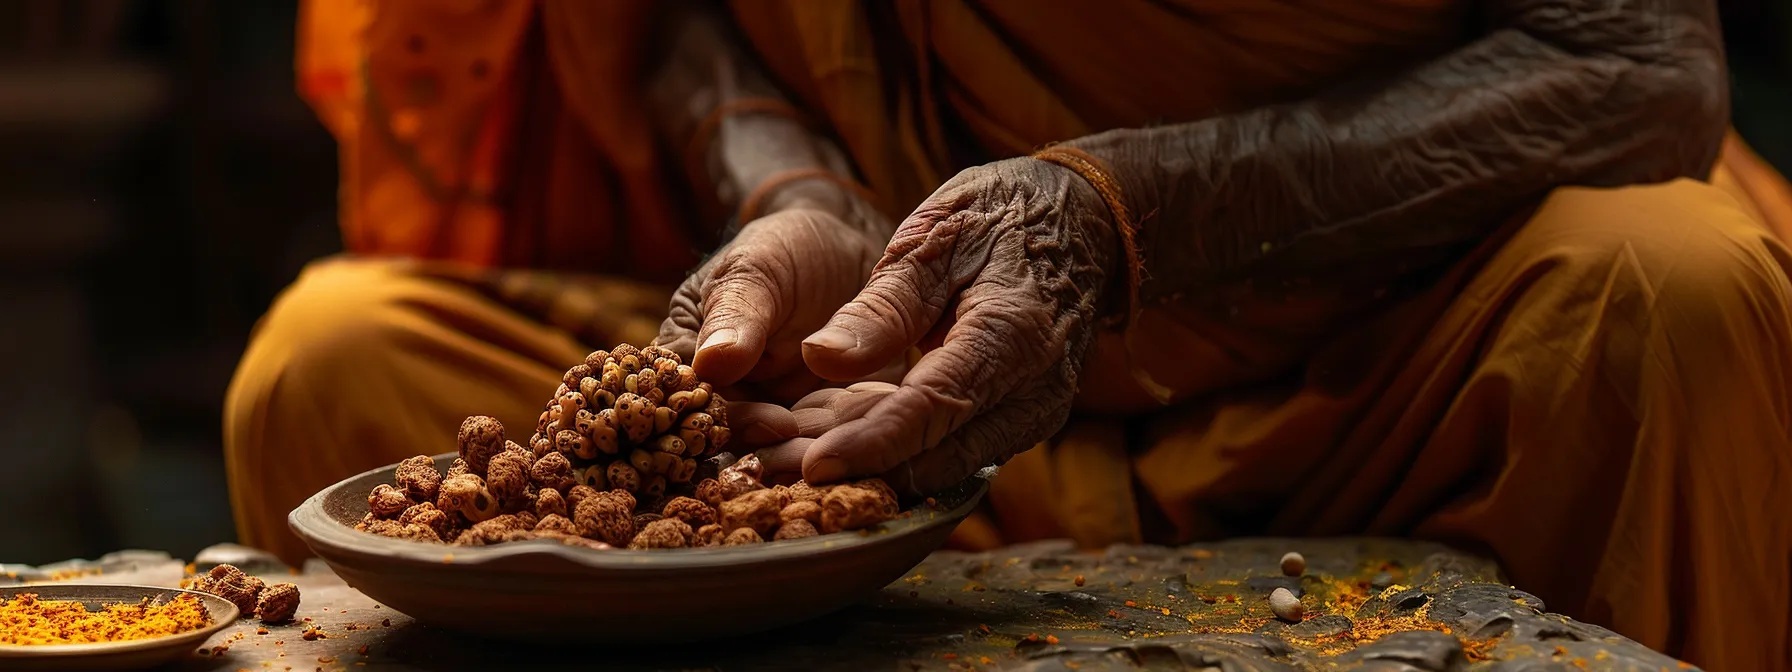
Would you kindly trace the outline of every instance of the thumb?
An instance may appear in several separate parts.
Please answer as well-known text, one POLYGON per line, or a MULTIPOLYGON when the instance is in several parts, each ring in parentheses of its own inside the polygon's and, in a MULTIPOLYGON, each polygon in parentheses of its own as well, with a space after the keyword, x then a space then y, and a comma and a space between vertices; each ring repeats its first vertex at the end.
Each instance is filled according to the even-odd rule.
POLYGON ((803 341, 803 357, 811 371, 825 379, 838 382, 860 380, 878 372, 905 355, 908 349, 930 332, 943 314, 954 288, 946 270, 950 241, 931 237, 909 252, 890 258, 875 271, 862 291, 850 302, 841 307, 825 326, 803 341))
POLYGON ((744 254, 728 253, 712 268, 700 307, 702 318, 692 365, 698 376, 717 385, 728 385, 738 382, 750 372, 764 353, 768 337, 786 318, 787 307, 779 288, 786 284, 776 271, 744 254))

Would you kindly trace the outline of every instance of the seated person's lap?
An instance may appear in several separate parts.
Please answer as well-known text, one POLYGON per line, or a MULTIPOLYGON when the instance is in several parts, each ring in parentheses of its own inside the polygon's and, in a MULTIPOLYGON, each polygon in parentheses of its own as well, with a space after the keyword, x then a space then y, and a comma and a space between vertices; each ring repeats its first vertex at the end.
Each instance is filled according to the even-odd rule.
MULTIPOLYGON (((1572 477, 1527 480, 1547 492, 1449 480, 1500 462, 1509 442, 1533 439, 1560 446, 1557 435, 1623 452, 1645 445, 1631 439, 1618 447, 1597 427, 1578 432, 1564 412, 1578 409, 1634 438, 1649 404, 1672 398, 1735 416, 1728 428, 1743 433, 1775 422, 1729 402, 1724 385, 1773 384, 1763 370, 1786 372, 1788 353, 1762 354, 1763 345, 1788 343, 1786 253, 1722 188, 1685 182, 1608 191, 1562 190, 1481 268, 1445 292, 1439 311, 1392 311, 1304 354, 1310 373, 1327 359, 1382 358, 1390 353, 1349 344, 1352 331, 1410 335, 1416 353, 1364 375, 1339 398, 1293 387, 1223 404, 1197 400, 1187 412, 1162 414, 1125 450, 1099 446, 1124 433, 1098 427, 1065 433, 1084 438, 1022 455, 1000 480, 991 499, 1006 540, 1065 534, 1098 543, 1138 537, 1136 498, 1153 508, 1176 538, 1243 533, 1433 532, 1499 546, 1511 530, 1488 521, 1585 503, 1572 496, 1587 479, 1620 478, 1603 455, 1519 456, 1504 469, 1561 470, 1572 477), (1258 529, 1235 529, 1202 509, 1239 501, 1280 500, 1258 529), (1024 487, 1030 481, 1054 481, 1065 465, 1091 477, 1090 493, 1024 487), (1461 511, 1446 495, 1466 484, 1489 488, 1476 512, 1461 511), (1599 352, 1557 352, 1582 337, 1598 339, 1599 352), (1282 491, 1305 482, 1327 502, 1282 491), (1435 470, 1431 483, 1404 470, 1416 466, 1435 470), (1054 491, 1056 504, 1024 493, 1054 491), (1527 414, 1539 420, 1520 428, 1511 420, 1527 414), (1125 502, 1104 510, 1077 502, 1125 502), (1548 408, 1566 398, 1584 408, 1548 408), (1438 451, 1446 438, 1462 448, 1438 451)), ((230 390, 226 413, 226 451, 241 540, 293 560, 307 554, 283 523, 287 512, 316 490, 342 477, 417 454, 449 452, 461 417, 485 413, 526 434, 564 368, 588 350, 577 339, 459 284, 409 273, 401 262, 333 259, 315 264, 281 297, 258 328, 230 390)), ((1718 463, 1733 468, 1773 475, 1772 457, 1737 455, 1718 463)), ((1711 421, 1677 418, 1681 425, 1653 428, 1671 435, 1712 430, 1711 421)))
POLYGON ((290 562, 308 553, 284 525, 287 512, 321 488, 347 476, 416 455, 453 452, 459 421, 471 414, 491 415, 514 428, 533 428, 544 400, 558 382, 567 363, 582 359, 587 350, 566 333, 526 317, 465 286, 408 272, 408 263, 382 260, 332 259, 313 264, 278 299, 256 329, 227 395, 225 419, 227 469, 241 542, 269 549, 290 562))
POLYGON ((1702 595, 1766 589, 1788 598, 1792 521, 1749 504, 1773 499, 1792 471, 1792 410, 1771 405, 1792 393, 1792 255, 1724 189, 1687 181, 1617 190, 1562 189, 1481 264, 1361 323, 1345 324, 1278 379, 1197 397, 1177 411, 1127 421, 1081 418, 1052 441, 1011 461, 993 486, 988 507, 956 539, 966 547, 1067 536, 1089 545, 1250 535, 1417 535, 1493 552, 1517 583, 1570 614, 1612 625, 1654 646, 1665 645, 1667 616, 1677 608, 1697 617, 1676 627, 1715 631, 1749 626, 1715 599, 1688 606, 1670 587, 1697 584, 1702 595), (1650 548, 1682 548, 1672 563, 1650 548), (1771 561, 1730 567, 1740 556, 1771 561))

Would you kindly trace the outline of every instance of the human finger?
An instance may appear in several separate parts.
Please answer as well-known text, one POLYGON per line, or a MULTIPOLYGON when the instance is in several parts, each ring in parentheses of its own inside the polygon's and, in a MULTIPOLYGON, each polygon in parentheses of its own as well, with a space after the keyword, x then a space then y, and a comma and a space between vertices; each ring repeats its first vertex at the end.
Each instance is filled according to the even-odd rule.
POLYGON ((906 494, 923 495, 955 485, 984 467, 1003 463, 1013 455, 1033 447, 1061 429, 1067 402, 1030 395, 1010 398, 951 433, 936 445, 883 474, 883 478, 894 488, 906 494))
POLYGON ((817 437, 844 422, 861 417, 881 399, 900 388, 895 385, 886 383, 868 382, 837 390, 820 404, 811 401, 809 405, 792 410, 798 425, 798 436, 817 437))
POLYGON ((803 341, 803 356, 810 369, 824 378, 841 381, 861 379, 891 364, 932 329, 958 288, 951 272, 953 253, 966 220, 979 215, 960 213, 938 220, 929 220, 933 215, 920 210, 903 225, 886 249, 886 254, 856 298, 842 306, 823 327, 803 341))
POLYGON ((676 353, 686 362, 692 361, 696 349, 698 333, 702 322, 698 297, 701 291, 701 280, 695 275, 686 280, 673 295, 668 310, 668 316, 662 323, 659 333, 653 340, 653 344, 666 348, 676 353))
POLYGON ((797 411, 824 406, 833 396, 845 393, 845 388, 831 387, 817 390, 801 398, 790 407, 792 411, 797 411))
POLYGON ((788 312, 782 288, 787 282, 788 269, 769 246, 749 245, 727 250, 710 270, 699 309, 702 315, 692 366, 700 377, 718 385, 738 382, 754 368, 764 352, 769 335, 787 318, 788 312))
MULTIPOLYGON (((932 447, 1013 388, 1027 375, 1024 363, 1015 359, 1015 350, 987 347, 983 336, 968 336, 959 332, 978 329, 982 319, 961 319, 942 347, 922 357, 899 388, 877 400, 860 418, 844 421, 817 437, 804 459, 804 476, 815 482, 829 482, 852 476, 882 473, 932 447)), ((799 430, 813 430, 813 418, 799 418, 799 430)))
POLYGON ((799 436, 797 417, 791 411, 778 405, 754 402, 728 401, 727 410, 731 433, 730 445, 748 449, 773 444, 799 436))
POLYGON ((759 459, 764 470, 765 480, 776 482, 783 480, 793 480, 801 475, 801 468, 803 457, 813 439, 804 437, 798 437, 760 448, 754 452, 759 459))

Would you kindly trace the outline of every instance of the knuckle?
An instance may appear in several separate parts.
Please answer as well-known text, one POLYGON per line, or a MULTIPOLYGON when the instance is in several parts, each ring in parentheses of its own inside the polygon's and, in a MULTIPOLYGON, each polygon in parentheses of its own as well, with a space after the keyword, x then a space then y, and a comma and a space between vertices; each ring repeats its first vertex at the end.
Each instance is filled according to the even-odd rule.
POLYGON ((780 284, 774 274, 767 271, 761 263, 736 255, 731 255, 718 264, 712 275, 712 280, 702 299, 701 313, 710 319, 734 319, 778 313, 780 302, 780 284))
POLYGON ((950 259, 965 227, 966 217, 954 210, 946 208, 931 210, 925 205, 901 225, 886 245, 884 255, 876 267, 878 271, 906 262, 915 265, 937 264, 950 259))
MULTIPOLYGON (((959 427, 970 419, 981 404, 980 385, 976 384, 977 374, 968 374, 963 376, 947 375, 930 375, 919 384, 906 388, 914 391, 921 396, 921 405, 928 409, 934 417, 944 420, 947 427, 959 427)), ((953 365, 947 370, 976 370, 953 365)), ((941 435, 946 430, 940 430, 941 435)))
POLYGON ((839 418, 832 409, 824 407, 799 409, 793 412, 798 427, 797 431, 799 436, 808 437, 818 437, 839 424, 839 418))
POLYGON ((680 331, 694 331, 701 325, 701 318, 697 306, 696 300, 688 293, 682 291, 675 294, 670 301, 667 317, 662 325, 661 334, 666 335, 675 334, 680 331))
POLYGON ((904 334, 913 335, 926 330, 944 307, 945 302, 939 291, 930 291, 919 277, 910 273, 885 274, 878 282, 867 285, 854 300, 842 307, 842 313, 866 321, 885 323, 904 334))
POLYGON ((671 350, 688 360, 694 353, 695 343, 694 335, 698 327, 677 323, 674 318, 670 317, 662 323, 659 332, 654 341, 661 346, 671 350))
POLYGON ((891 390, 854 391, 850 390, 835 396, 827 401, 825 406, 840 417, 854 419, 863 416, 894 391, 893 385, 891 390))
POLYGON ((693 277, 685 281, 672 296, 668 308, 669 318, 676 318, 682 320, 697 320, 697 308, 698 298, 703 292, 702 284, 697 277, 693 277))
POLYGON ((759 246, 738 244, 731 247, 717 258, 709 273, 712 287, 721 286, 744 279, 767 278, 773 274, 766 266, 768 258, 759 246))
POLYGON ((697 311, 696 303, 691 292, 681 290, 673 295, 669 305, 667 317, 663 320, 655 340, 659 344, 678 353, 680 356, 688 358, 694 353, 694 339, 702 324, 702 320, 697 311))

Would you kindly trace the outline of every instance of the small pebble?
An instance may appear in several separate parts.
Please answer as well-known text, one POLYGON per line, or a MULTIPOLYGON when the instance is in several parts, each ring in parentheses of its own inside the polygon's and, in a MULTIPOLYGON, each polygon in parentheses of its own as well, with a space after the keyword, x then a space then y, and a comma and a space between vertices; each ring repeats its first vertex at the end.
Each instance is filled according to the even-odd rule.
POLYGON ((1303 604, 1287 588, 1277 588, 1269 595, 1269 602, 1272 613, 1278 618, 1288 622, 1295 623, 1300 622, 1304 613, 1303 604))
POLYGON ((1306 568, 1306 562, 1303 556, 1297 552, 1290 552, 1281 557, 1280 566, 1282 571, 1286 576, 1298 577, 1304 575, 1306 568))
POLYGON ((1377 590, 1384 590, 1393 585, 1394 580, 1391 574, 1387 572, 1382 572, 1373 576, 1370 582, 1371 586, 1377 590))

